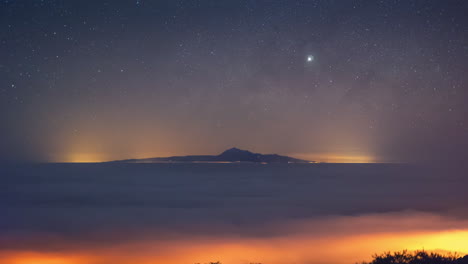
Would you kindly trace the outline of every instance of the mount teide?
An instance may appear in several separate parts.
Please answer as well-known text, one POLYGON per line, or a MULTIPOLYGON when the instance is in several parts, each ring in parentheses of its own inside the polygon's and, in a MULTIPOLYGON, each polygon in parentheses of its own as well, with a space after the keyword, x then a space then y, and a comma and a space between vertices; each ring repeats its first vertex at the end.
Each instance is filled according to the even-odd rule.
POLYGON ((225 151, 218 155, 196 155, 182 156, 162 157, 138 159, 132 159, 113 161, 111 162, 132 163, 204 163, 232 163, 236 162, 255 163, 313 163, 313 161, 302 160, 286 156, 282 156, 277 154, 264 154, 254 153, 246 150, 242 150, 237 148, 232 148, 225 151))

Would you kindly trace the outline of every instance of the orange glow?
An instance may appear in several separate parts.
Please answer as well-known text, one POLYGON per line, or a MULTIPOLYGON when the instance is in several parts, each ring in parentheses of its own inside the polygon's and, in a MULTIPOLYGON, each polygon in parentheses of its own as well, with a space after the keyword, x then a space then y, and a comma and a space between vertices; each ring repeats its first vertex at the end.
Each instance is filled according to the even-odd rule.
POLYGON ((67 157, 62 160, 60 160, 60 162, 79 163, 91 163, 107 161, 103 158, 103 155, 101 155, 94 153, 69 153, 67 157))
MULTIPOLYGON (((317 162, 334 163, 373 163, 377 162, 374 158, 367 156, 349 156, 332 155, 328 156, 324 156, 300 157, 308 160, 312 160, 317 162)), ((76 163, 90 163, 103 162, 113 160, 113 158, 110 158, 106 155, 97 153, 70 153, 66 155, 66 157, 55 160, 59 162, 76 163)), ((153 155, 148 154, 144 155, 138 155, 130 157, 119 157, 114 159, 123 159, 134 158, 138 159, 143 158, 158 157, 158 155, 153 155)), ((172 155, 164 155, 160 157, 170 156, 172 155)), ((225 163, 230 163, 229 161, 225 163)))
POLYGON ((228 143, 224 142, 224 135, 220 141, 214 141, 210 138, 209 143, 200 145, 198 140, 193 140, 193 134, 185 135, 183 130, 169 131, 164 127, 143 127, 129 124, 123 127, 121 121, 114 125, 107 123, 91 124, 76 122, 75 126, 65 127, 54 140, 49 140, 55 147, 47 146, 53 149, 43 160, 50 162, 65 162, 76 163, 99 162, 128 159, 137 159, 186 155, 216 155, 229 148, 235 146, 252 151, 266 154, 273 153, 290 156, 296 158, 319 162, 336 163, 369 163, 382 162, 373 153, 372 148, 368 147, 366 143, 352 138, 343 138, 339 135, 334 135, 331 139, 327 137, 320 140, 322 151, 310 153, 298 153, 284 152, 279 148, 270 148, 271 142, 262 148, 262 144, 256 141, 248 142, 243 136, 239 143, 235 141, 228 143), (77 126, 79 130, 72 130, 77 126))
POLYGON ((372 163, 381 162, 376 158, 372 156, 368 155, 353 154, 347 155, 342 154, 326 153, 322 153, 318 154, 302 154, 295 155, 295 157, 308 160, 315 161, 319 163, 321 162, 330 163, 372 163))
POLYGON ((196 241, 192 243, 182 242, 172 242, 163 246, 157 244, 135 244, 113 249, 107 249, 100 252, 90 252, 77 257, 75 253, 59 255, 51 253, 25 253, 21 252, 0 254, 1 263, 10 264, 80 264, 85 263, 89 264, 100 263, 128 264, 137 262, 142 264, 159 263, 163 262, 169 264, 206 262, 219 260, 225 263, 238 264, 252 262, 257 262, 278 264, 286 262, 303 263, 313 261, 324 263, 354 263, 364 260, 369 260, 370 256, 377 252, 390 251, 406 249, 410 250, 447 251, 457 252, 462 254, 468 253, 464 246, 468 238, 468 230, 431 233, 397 234, 383 234, 343 237, 311 239, 290 237, 277 239, 263 240, 254 240, 248 239, 244 240, 218 241, 201 243, 196 241))
POLYGON ((331 155, 329 156, 321 157, 320 162, 335 163, 375 163, 376 161, 373 157, 367 156, 353 156, 335 155, 331 155))
POLYGON ((240 264, 258 262, 273 264, 290 263, 327 263, 348 264, 369 260, 374 253, 380 253, 386 251, 408 250, 447 251, 456 252, 460 254, 467 254, 466 243, 468 239, 468 229, 467 222, 424 216, 393 216, 379 217, 372 216, 354 218, 346 217, 336 220, 326 221, 292 224, 293 229, 301 229, 284 234, 267 238, 237 237, 198 237, 189 235, 175 240, 155 240, 156 235, 149 238, 145 237, 127 242, 121 241, 116 245, 110 244, 98 248, 74 245, 73 241, 61 243, 74 249, 62 251, 58 254, 53 252, 44 252, 0 251, 0 263, 5 264, 99 264, 103 263, 124 264, 139 263, 143 264, 164 263, 168 264, 191 263, 204 263, 218 260, 226 264, 240 264), (421 226, 428 230, 419 230, 418 226, 421 226), (456 224, 460 229, 451 229, 456 224))
POLYGON ((12 253, 0 254, 0 259, 1 263, 10 264, 33 264, 31 263, 38 264, 81 264, 88 263, 92 259, 81 256, 77 256, 71 253, 65 254, 44 253, 36 252, 14 252, 16 253, 10 252, 12 253))
MULTIPOLYGON (((121 159, 139 159, 155 157, 164 157, 178 155, 177 153, 170 153, 161 155, 148 153, 143 154, 139 154, 118 156, 108 155, 103 153, 88 151, 90 152, 84 152, 78 148, 78 150, 70 149, 70 151, 60 157, 53 158, 54 161, 59 162, 81 163, 85 163, 102 162, 121 159)), ((359 155, 350 155, 328 154, 296 155, 292 154, 291 156, 294 157, 318 162, 335 163, 372 163, 379 162, 377 159, 371 156, 359 155)), ((186 155, 184 154, 178 154, 181 155, 186 155)))
MULTIPOLYGON (((102 162, 121 159, 140 159, 156 157, 164 157, 181 155, 185 155, 187 154, 175 153, 140 153, 136 152, 132 154, 118 155, 112 155, 97 151, 92 151, 92 148, 85 148, 83 144, 69 149, 69 151, 59 157, 53 157, 52 160, 56 162, 85 163, 102 162)), ((293 157, 317 162, 336 163, 372 163, 381 162, 374 157, 367 155, 345 155, 326 153, 321 154, 287 154, 293 157)), ((198 153, 190 153, 189 155, 195 155, 198 153)))

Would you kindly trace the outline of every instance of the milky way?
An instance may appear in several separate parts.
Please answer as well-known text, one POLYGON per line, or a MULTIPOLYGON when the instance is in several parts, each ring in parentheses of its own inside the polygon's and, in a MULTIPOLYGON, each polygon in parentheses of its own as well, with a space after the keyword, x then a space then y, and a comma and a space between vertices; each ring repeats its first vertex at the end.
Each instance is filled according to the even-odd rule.
POLYGON ((467 71, 468 67, 468 1, 458 1, 105 1, 25 1, 0 2, 0 160, 39 161, 92 161, 186 154, 214 154, 233 146, 263 153, 277 153, 321 161, 395 162, 464 159, 468 143, 467 71))

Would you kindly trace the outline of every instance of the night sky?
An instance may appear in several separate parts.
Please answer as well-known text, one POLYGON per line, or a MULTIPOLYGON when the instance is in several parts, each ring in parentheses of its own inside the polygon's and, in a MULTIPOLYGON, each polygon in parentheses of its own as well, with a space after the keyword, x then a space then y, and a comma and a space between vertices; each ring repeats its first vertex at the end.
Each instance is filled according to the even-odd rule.
POLYGON ((468 156, 468 0, 417 1, 236 1, 220 0, 204 1, 98 0, 62 1, 3 0, 0 4, 0 161, 60 162, 92 161, 190 154, 216 154, 233 146, 263 153, 276 153, 318 161, 351 162, 400 162, 462 160, 468 156))

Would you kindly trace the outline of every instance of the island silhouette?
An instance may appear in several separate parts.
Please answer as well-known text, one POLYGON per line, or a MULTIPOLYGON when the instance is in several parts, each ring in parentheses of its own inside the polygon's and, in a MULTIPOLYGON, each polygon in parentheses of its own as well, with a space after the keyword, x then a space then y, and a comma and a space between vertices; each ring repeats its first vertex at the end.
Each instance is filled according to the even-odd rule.
POLYGON ((314 163, 314 161, 303 160, 276 154, 266 154, 254 153, 247 150, 244 150, 233 147, 225 151, 218 155, 194 155, 182 156, 160 157, 137 159, 131 159, 111 161, 111 162, 128 163, 236 163, 240 162, 247 163, 314 163))

